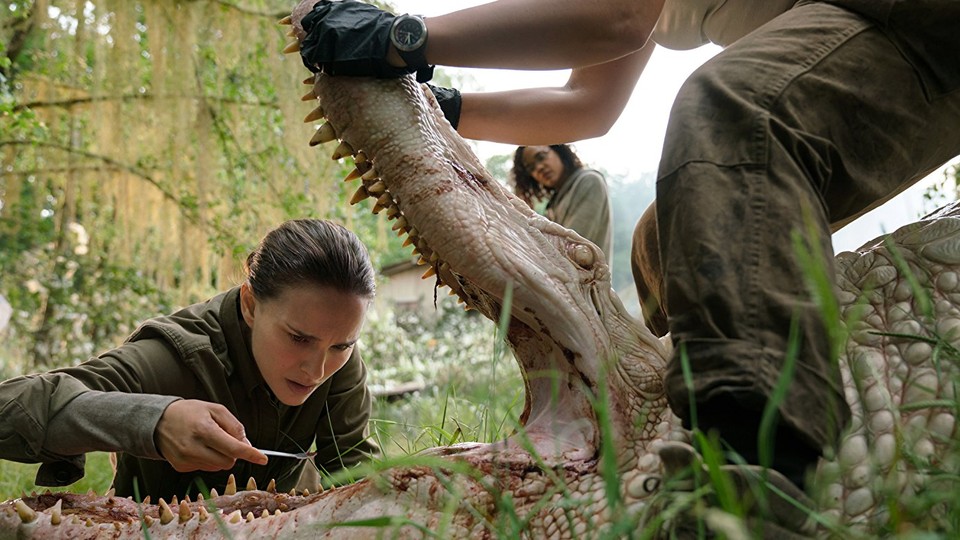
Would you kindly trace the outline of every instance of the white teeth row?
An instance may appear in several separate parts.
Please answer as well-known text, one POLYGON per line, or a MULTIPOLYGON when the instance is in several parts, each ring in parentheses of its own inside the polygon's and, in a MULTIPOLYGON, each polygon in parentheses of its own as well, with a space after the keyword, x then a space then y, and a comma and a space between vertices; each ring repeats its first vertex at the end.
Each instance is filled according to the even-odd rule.
MULTIPOLYGON (((179 523, 186 523, 194 516, 190 506, 190 499, 188 495, 180 502, 175 495, 169 504, 161 497, 158 503, 160 524, 165 525, 173 521, 176 516, 179 523)), ((47 510, 39 511, 33 509, 20 498, 14 502, 14 507, 23 523, 33 523, 40 513, 49 512, 51 525, 60 525, 63 521, 62 498, 47 510)), ((243 519, 250 522, 257 517, 266 518, 271 515, 280 516, 285 505, 281 502, 280 507, 272 514, 264 508, 258 517, 249 511, 244 517, 238 509, 223 518, 232 523, 237 523, 243 519)), ((196 500, 199 504, 196 513, 200 522, 206 521, 210 515, 204 503, 203 494, 198 494, 196 500)), ((228 479, 224 495, 228 496, 238 493, 235 478, 231 473, 228 479)), ((256 481, 250 476, 246 486, 246 491, 258 491, 256 481)), ((276 494, 276 481, 271 479, 266 489, 267 493, 276 494)), ((149 528, 157 519, 145 514, 142 519, 149 528)), ((70 523, 74 525, 81 523, 80 518, 75 514, 70 514, 70 523)), ((111 488, 103 495, 110 500, 115 496, 115 490, 111 488)), ((215 489, 210 489, 210 498, 220 497, 215 489)), ((150 505, 150 498, 148 495, 141 504, 150 505)), ((93 521, 89 518, 84 522, 88 526, 94 526, 93 521)), ((301 495, 305 497, 310 496, 310 491, 305 489, 301 495)), ((297 491, 291 490, 288 496, 297 496, 297 491)), ((96 497, 95 493, 91 490, 87 496, 96 497)), ((119 529, 120 524, 117 520, 113 525, 119 529)), ((222 509, 216 509, 219 514, 223 514, 222 509)), ((36 497, 35 491, 32 496, 36 497)))
MULTIPOLYGON (((348 181, 360 179, 361 183, 349 201, 352 206, 370 198, 376 199, 371 212, 378 214, 386 209, 387 219, 396 220, 392 228, 399 235, 407 235, 402 247, 413 246, 413 253, 420 255, 418 264, 430 266, 421 277, 425 279, 436 276, 438 286, 451 286, 451 294, 457 295, 459 303, 467 303, 466 309, 470 309, 469 299, 456 276, 446 262, 440 261, 437 255, 422 238, 416 228, 410 225, 388 187, 380 177, 369 157, 361 150, 356 150, 348 141, 338 139, 337 131, 330 122, 324 122, 316 130, 309 142, 310 147, 334 141, 340 141, 332 154, 332 159, 337 160, 350 156, 354 158, 357 167, 344 179, 348 181)), ((319 105, 304 118, 305 124, 326 118, 323 106, 319 105)), ((314 87, 301 98, 305 102, 319 99, 314 87)), ((288 45, 284 52, 290 53, 299 51, 299 41, 288 45)), ((303 84, 314 84, 315 77, 304 79, 303 84)), ((292 24, 286 18, 280 24, 292 24)))

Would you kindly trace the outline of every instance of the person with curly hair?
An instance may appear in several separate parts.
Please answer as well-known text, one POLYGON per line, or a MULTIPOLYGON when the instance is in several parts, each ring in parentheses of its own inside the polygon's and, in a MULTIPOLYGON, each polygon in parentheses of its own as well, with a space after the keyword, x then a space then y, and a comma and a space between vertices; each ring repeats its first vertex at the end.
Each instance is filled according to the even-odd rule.
POLYGON ((612 219, 606 183, 603 175, 599 171, 585 167, 569 145, 557 144, 548 146, 519 146, 515 152, 511 174, 515 194, 535 209, 546 203, 541 213, 550 220, 576 232, 599 247, 604 253, 609 263, 612 252, 612 219))

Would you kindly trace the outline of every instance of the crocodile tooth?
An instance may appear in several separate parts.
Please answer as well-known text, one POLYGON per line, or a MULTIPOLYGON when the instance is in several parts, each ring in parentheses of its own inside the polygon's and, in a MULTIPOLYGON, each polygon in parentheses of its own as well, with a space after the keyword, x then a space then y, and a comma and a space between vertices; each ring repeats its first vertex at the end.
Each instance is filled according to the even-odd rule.
POLYGON ((378 180, 368 187, 368 191, 375 196, 379 196, 385 193, 387 188, 385 183, 381 180, 378 180))
POLYGON ((292 25, 292 19, 290 15, 283 17, 282 19, 278 21, 278 24, 283 25, 292 25))
POLYGON ((144 523, 148 528, 152 526, 155 521, 155 519, 151 516, 147 515, 143 515, 142 518, 144 523))
POLYGON ((85 526, 88 527, 93 527, 94 525, 94 524, 92 520, 93 519, 87 518, 85 522, 85 526))
POLYGON ((347 182, 358 179, 360 178, 362 174, 359 169, 360 168, 355 168, 344 178, 343 182, 347 182))
POLYGON ((300 41, 294 41, 289 44, 283 49, 283 53, 286 54, 294 53, 300 51, 300 41))
POLYGON ((303 496, 306 497, 310 495, 310 490, 305 488, 302 493, 303 496))
POLYGON ((262 518, 266 518, 270 516, 270 515, 269 511, 265 508, 264 508, 261 513, 260 517, 262 518))
POLYGON ((248 478, 248 481, 245 489, 248 491, 256 491, 258 490, 257 485, 255 480, 252 476, 248 478))
POLYGON ((56 525, 60 525, 62 518, 62 499, 58 499, 55 505, 51 509, 51 524, 56 525))
POLYGON ((409 232, 410 237, 415 239, 419 238, 419 231, 414 227, 410 227, 409 232))
POLYGON ((189 496, 190 495, 186 494, 183 500, 188 503, 192 502, 191 501, 189 496))
POLYGON ((209 494, 211 498, 216 498, 220 496, 215 488, 211 488, 209 492, 209 494))
POLYGON ((235 510, 227 516, 226 520, 231 523, 235 524, 240 522, 243 518, 241 512, 238 508, 237 510, 235 510))
POLYGON ((197 502, 201 503, 204 501, 204 497, 201 491, 197 493, 197 499, 196 497, 197 502))
POLYGON ((33 521, 37 518, 37 513, 20 499, 17 499, 14 504, 17 512, 19 516, 23 523, 29 523, 33 521))
POLYGON ((204 505, 201 504, 198 508, 198 520, 201 522, 205 522, 209 517, 209 513, 206 509, 204 505))
POLYGON ((160 498, 158 503, 161 508, 160 517, 161 524, 165 525, 166 524, 173 520, 174 515, 171 509, 167 503, 163 498, 160 498))
POLYGON ((392 227, 392 230, 397 230, 401 229, 406 230, 408 226, 408 223, 405 216, 400 216, 396 221, 392 227))
POLYGON ((392 196, 388 193, 384 193, 378 197, 377 202, 385 208, 389 207, 393 201, 392 196))
POLYGON ((74 526, 78 526, 80 523, 79 517, 76 514, 72 514, 70 520, 70 525, 74 526))
POLYGON ((292 29, 286 34, 288 36, 286 37, 296 38, 296 33, 295 29, 290 28, 292 29))
POLYGON ((308 77, 304 79, 303 78, 302 84, 307 85, 314 85, 316 81, 315 75, 312 75, 308 77))
POLYGON ((332 155, 332 160, 338 160, 342 158, 347 156, 351 156, 354 154, 354 150, 350 144, 345 141, 341 141, 341 142, 334 151, 332 155))
POLYGON ((309 91, 301 97, 301 101, 311 101, 316 100, 317 96, 314 89, 312 87, 310 91, 309 91))
POLYGON ((310 146, 314 146, 334 140, 336 137, 335 131, 328 121, 319 127, 311 139, 309 143, 310 146))
POLYGON ((248 511, 245 518, 247 522, 252 522, 255 518, 254 513, 253 515, 252 511, 248 511))
POLYGON ((370 196, 365 186, 361 185, 356 191, 350 199, 349 204, 354 205, 364 200, 370 196))
POLYGON ((303 120, 304 123, 309 123, 320 119, 325 116, 323 106, 318 106, 310 112, 303 120))
POLYGON ((427 259, 426 259, 421 255, 418 259, 416 263, 418 265, 425 265, 428 263, 427 259))
POLYGON ((115 531, 120 531, 122 527, 119 521, 114 521, 113 524, 115 531))
POLYGON ((236 481, 234 475, 230 473, 225 489, 225 495, 232 495, 236 494, 237 489, 236 485, 236 481))
POLYGON ((413 244, 415 240, 413 236, 411 235, 406 238, 402 244, 402 247, 407 247, 413 244))
POLYGON ((282 515, 282 511, 278 508, 274 510, 274 516, 278 516, 282 515))
POLYGON ((365 181, 372 181, 378 179, 380 174, 372 167, 367 171, 360 177, 365 181))
POLYGON ((433 266, 430 266, 423 274, 420 279, 426 279, 432 276, 436 276, 436 271, 433 266))
POLYGON ((429 261, 432 265, 438 262, 440 258, 439 257, 436 252, 433 252, 430 257, 429 261))
POLYGON ((173 495, 171 500, 169 504, 170 504, 171 507, 174 507, 179 506, 179 501, 176 495, 173 495))
POLYGON ((185 523, 192 518, 192 512, 187 502, 184 501, 179 504, 179 523, 185 523))
POLYGON ((271 478, 266 489, 267 493, 276 493, 276 484, 275 479, 271 478))
POLYGON ((391 219, 399 215, 400 215, 400 210, 398 205, 394 204, 388 208, 386 216, 391 219))
POLYGON ((106 492, 104 496, 105 497, 109 499, 114 497, 116 492, 115 488, 110 487, 106 492))
POLYGON ((292 488, 289 492, 288 494, 291 496, 297 496, 297 494, 295 488, 292 488))
POLYGON ((152 496, 148 495, 142 500, 142 504, 147 505, 151 504, 151 497, 152 496))
POLYGON ((387 207, 378 201, 374 205, 374 206, 371 211, 374 214, 378 214, 387 207))

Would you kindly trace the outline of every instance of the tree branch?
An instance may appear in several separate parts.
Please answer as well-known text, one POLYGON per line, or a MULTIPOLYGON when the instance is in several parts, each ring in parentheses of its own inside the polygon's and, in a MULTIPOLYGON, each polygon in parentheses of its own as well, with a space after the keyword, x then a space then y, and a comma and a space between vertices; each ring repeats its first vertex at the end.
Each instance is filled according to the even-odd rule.
POLYGON ((118 101, 153 100, 171 100, 188 99, 213 101, 224 103, 276 108, 279 104, 275 101, 258 100, 248 101, 232 98, 215 97, 200 95, 176 94, 157 95, 148 93, 141 94, 136 93, 113 96, 91 96, 49 101, 35 101, 17 104, 13 107, 13 111, 18 111, 24 109, 34 109, 50 107, 60 107, 67 108, 77 105, 105 102, 118 101))

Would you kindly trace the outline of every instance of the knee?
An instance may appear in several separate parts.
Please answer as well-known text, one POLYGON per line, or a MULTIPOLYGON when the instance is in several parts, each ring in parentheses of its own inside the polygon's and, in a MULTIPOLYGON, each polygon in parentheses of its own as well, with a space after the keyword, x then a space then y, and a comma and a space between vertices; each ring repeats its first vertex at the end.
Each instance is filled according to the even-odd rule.
POLYGON ((656 206, 653 202, 640 218, 635 228, 632 241, 631 260, 631 267, 643 316, 648 327, 656 336, 663 336, 668 332, 666 314, 662 306, 663 292, 663 281, 660 260, 658 232, 656 217, 656 206))

